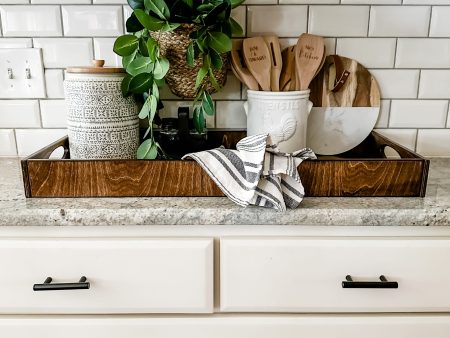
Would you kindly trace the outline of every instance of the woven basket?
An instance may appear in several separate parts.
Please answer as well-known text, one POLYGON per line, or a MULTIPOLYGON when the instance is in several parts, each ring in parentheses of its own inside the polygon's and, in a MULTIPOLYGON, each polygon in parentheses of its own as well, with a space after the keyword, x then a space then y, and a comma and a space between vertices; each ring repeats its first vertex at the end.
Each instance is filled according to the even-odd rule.
MULTIPOLYGON (((152 37, 158 40, 161 51, 161 55, 165 56, 170 61, 170 67, 165 79, 171 91, 176 95, 183 98, 194 98, 196 95, 195 84, 197 74, 202 65, 202 60, 194 60, 194 67, 189 66, 186 61, 186 54, 188 46, 191 41, 189 34, 197 28, 194 24, 182 24, 179 28, 170 32, 155 32, 151 33, 152 37)), ((227 54, 221 54, 223 64, 222 69, 214 70, 214 74, 219 85, 223 87, 226 82, 228 62, 228 58, 227 54)), ((206 76, 203 84, 210 94, 216 91, 209 80, 209 76, 206 76)))

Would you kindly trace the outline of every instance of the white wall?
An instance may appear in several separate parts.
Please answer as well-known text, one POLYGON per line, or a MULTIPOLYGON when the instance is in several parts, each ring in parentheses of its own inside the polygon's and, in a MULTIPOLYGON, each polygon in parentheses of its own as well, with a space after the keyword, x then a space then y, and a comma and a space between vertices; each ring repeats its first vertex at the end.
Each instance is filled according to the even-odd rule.
MULTIPOLYGON (((244 26, 247 36, 273 32, 280 36, 284 45, 293 44, 299 34, 306 31, 327 37, 328 52, 355 58, 372 71, 380 83, 384 106, 376 128, 408 147, 428 156, 450 156, 450 120, 448 116, 450 92, 450 0, 247 0, 247 5, 235 10, 233 14, 244 26)), ((25 155, 59 137, 65 133, 65 109, 62 90, 63 70, 66 66, 79 65, 89 65, 93 58, 105 58, 108 65, 120 65, 120 59, 111 51, 114 38, 124 32, 124 22, 129 14, 129 8, 124 0, 29 0, 0 0, 0 48, 17 47, 34 47, 43 49, 48 100, 0 100, 0 156, 25 155)), ((245 98, 245 91, 231 74, 225 90, 215 96, 217 107, 217 116, 208 122, 210 127, 245 127, 245 115, 240 101, 245 98)), ((164 115, 170 115, 175 113, 179 100, 165 90, 166 107, 164 115)), ((0 74, 0 78, 6 78, 7 74, 0 74)))

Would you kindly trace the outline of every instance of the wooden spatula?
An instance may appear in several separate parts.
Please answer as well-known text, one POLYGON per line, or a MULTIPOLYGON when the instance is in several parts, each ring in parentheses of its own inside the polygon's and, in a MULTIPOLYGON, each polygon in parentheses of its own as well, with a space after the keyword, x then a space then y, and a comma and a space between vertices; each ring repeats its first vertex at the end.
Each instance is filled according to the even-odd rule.
POLYGON ((322 62, 325 47, 323 38, 319 36, 304 33, 300 37, 297 43, 295 57, 298 82, 296 86, 296 90, 307 90, 322 62))
POLYGON ((321 64, 320 65, 316 72, 315 76, 313 77, 316 77, 323 67, 325 63, 326 57, 326 49, 324 46, 324 51, 321 64))
POLYGON ((280 44, 277 36, 271 35, 269 36, 264 36, 264 39, 268 47, 271 54, 271 91, 280 91, 280 76, 282 68, 283 63, 280 44))
POLYGON ((279 86, 281 91, 287 91, 295 89, 295 78, 296 74, 295 57, 295 46, 289 46, 282 51, 282 71, 280 77, 280 84, 279 86), (294 78, 292 78, 293 76, 294 74, 294 78))
POLYGON ((269 49, 266 44, 262 37, 254 37, 243 40, 243 50, 244 60, 250 72, 259 84, 264 91, 271 91, 271 57, 269 49))
POLYGON ((232 69, 235 73, 239 80, 245 84, 249 89, 254 90, 259 90, 259 86, 257 81, 252 75, 248 69, 243 61, 242 50, 242 42, 237 44, 236 44, 234 48, 231 52, 231 57, 232 69))

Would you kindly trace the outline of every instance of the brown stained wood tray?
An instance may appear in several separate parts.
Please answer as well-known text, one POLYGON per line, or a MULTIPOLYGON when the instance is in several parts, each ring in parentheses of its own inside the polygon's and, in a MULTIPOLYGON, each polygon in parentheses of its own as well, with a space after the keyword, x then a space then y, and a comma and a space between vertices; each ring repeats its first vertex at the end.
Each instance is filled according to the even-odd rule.
MULTIPOLYGON (((22 160, 22 170, 26 197, 152 197, 197 197, 202 196, 207 197, 224 196, 217 186, 195 161, 169 160, 71 160, 68 141, 66 137, 22 160), (51 153, 60 146, 64 148, 63 159, 48 159, 51 153)), ((305 160, 298 168, 305 188, 306 196, 327 197, 425 197, 429 165, 430 161, 373 131, 357 148, 338 156, 319 156, 317 160, 305 160), (384 152, 386 147, 394 148, 400 158, 386 158, 384 152)), ((244 131, 209 131, 208 140, 212 148, 222 145, 229 148, 234 148, 237 141, 246 136, 244 131)))

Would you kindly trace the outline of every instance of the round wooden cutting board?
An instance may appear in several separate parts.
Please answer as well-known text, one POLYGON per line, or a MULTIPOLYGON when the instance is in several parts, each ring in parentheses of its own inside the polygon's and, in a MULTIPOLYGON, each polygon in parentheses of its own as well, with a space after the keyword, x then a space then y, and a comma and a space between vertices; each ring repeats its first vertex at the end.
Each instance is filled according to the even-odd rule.
POLYGON ((315 153, 323 155, 336 155, 347 151, 357 146, 370 134, 376 123, 380 110, 380 91, 377 81, 367 69, 356 61, 351 59, 334 55, 328 56, 321 71, 313 81, 310 86, 311 91, 310 98, 314 105, 308 120, 308 129, 307 144, 315 153))

